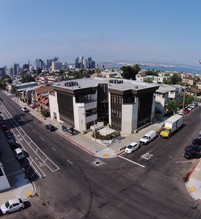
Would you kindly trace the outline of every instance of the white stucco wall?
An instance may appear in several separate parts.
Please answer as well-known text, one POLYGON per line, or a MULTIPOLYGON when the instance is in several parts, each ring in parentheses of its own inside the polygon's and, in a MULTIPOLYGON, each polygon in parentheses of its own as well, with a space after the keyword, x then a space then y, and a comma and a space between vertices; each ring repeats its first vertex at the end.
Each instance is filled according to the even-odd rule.
POLYGON ((61 122, 58 108, 57 95, 56 91, 55 93, 55 95, 56 96, 49 94, 49 105, 50 115, 51 119, 54 119, 54 113, 56 113, 56 118, 57 116, 56 120, 59 122, 61 122))
POLYGON ((127 135, 133 133, 137 128, 138 109, 138 99, 136 99, 136 103, 134 104, 126 104, 122 105, 122 121, 121 125, 122 129, 121 131, 122 135, 127 135))

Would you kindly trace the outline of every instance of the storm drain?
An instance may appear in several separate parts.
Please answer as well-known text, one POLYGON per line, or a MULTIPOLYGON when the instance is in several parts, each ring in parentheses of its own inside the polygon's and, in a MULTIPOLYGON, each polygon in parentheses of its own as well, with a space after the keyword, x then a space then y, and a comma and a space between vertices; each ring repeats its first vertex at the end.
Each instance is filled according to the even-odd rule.
POLYGON ((96 166, 100 166, 104 164, 105 164, 102 160, 98 159, 96 159, 91 163, 96 166))

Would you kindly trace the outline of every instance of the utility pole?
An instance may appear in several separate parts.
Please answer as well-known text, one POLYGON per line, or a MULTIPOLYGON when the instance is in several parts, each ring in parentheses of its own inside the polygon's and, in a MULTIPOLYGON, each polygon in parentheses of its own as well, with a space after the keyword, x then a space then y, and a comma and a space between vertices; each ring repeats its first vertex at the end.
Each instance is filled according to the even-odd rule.
POLYGON ((186 74, 185 72, 185 76, 184 79, 185 77, 184 87, 183 100, 183 110, 185 107, 185 99, 186 85, 186 74))

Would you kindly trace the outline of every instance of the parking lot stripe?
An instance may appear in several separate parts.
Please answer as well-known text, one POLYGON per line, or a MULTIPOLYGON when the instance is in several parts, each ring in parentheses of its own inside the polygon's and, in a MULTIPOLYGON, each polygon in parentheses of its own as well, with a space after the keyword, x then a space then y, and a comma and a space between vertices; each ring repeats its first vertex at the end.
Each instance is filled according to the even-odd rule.
POLYGON ((139 166, 143 168, 145 168, 145 166, 136 162, 133 161, 121 156, 117 156, 119 157, 130 162, 139 166))

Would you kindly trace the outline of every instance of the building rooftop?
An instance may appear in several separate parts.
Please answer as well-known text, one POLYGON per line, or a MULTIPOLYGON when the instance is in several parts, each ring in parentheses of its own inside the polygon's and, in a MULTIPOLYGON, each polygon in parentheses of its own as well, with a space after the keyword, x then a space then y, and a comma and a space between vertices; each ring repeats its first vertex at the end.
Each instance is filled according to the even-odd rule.
POLYGON ((109 88, 123 91, 126 90, 134 89, 138 90, 150 88, 154 88, 159 86, 159 85, 151 83, 145 83, 132 80, 121 79, 111 78, 100 78, 96 77, 94 78, 88 78, 72 80, 68 81, 64 81, 56 83, 54 83, 53 87, 64 88, 74 90, 92 87, 96 87, 100 84, 108 84, 109 88), (72 83, 72 86, 70 86, 70 83, 72 83))
POLYGON ((156 91, 158 93, 167 93, 171 91, 175 91, 176 87, 177 86, 168 86, 170 85, 167 86, 163 85, 159 87, 156 91))

